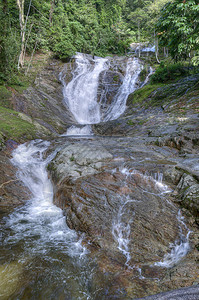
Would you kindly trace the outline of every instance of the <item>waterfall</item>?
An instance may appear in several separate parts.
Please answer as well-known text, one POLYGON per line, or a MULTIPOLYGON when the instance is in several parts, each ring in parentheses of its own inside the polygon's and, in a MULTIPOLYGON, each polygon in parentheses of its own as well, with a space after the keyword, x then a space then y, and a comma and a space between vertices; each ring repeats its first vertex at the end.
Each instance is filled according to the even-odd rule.
POLYGON ((189 236, 191 232, 183 221, 184 219, 182 215, 180 209, 178 212, 177 219, 179 223, 179 239, 178 239, 173 243, 170 246, 170 252, 165 255, 162 261, 158 262, 157 261, 154 265, 167 268, 173 267, 176 264, 184 257, 185 257, 190 249, 189 240, 189 236), (187 233, 185 236, 183 233, 182 228, 185 228, 187 232, 187 233))
POLYGON ((135 91, 137 87, 136 83, 138 82, 138 78, 142 68, 137 58, 132 59, 130 58, 127 62, 127 66, 126 73, 124 78, 123 83, 115 97, 114 96, 113 102, 108 109, 104 116, 103 121, 113 120, 118 118, 121 114, 123 114, 126 108, 126 102, 129 94, 134 92, 135 91))
POLYGON ((76 232, 68 228, 65 218, 61 209, 57 207, 53 204, 53 188, 51 182, 48 177, 46 166, 54 156, 55 152, 45 160, 43 158, 43 154, 50 144, 49 142, 38 140, 29 143, 20 145, 13 153, 12 163, 18 168, 18 177, 30 191, 32 195, 31 199, 25 203, 26 204, 12 213, 7 220, 7 227, 12 229, 15 234, 7 237, 6 243, 17 242, 27 239, 26 245, 26 249, 31 252, 37 252, 44 251, 46 245, 47 250, 50 242, 55 247, 63 247, 67 251, 70 256, 83 255, 84 249, 78 241, 76 232))
MULTIPOLYGON (((112 69, 110 58, 99 58, 99 57, 92 59, 84 54, 78 53, 75 57, 75 63, 76 67, 73 71, 73 78, 67 85, 62 74, 60 77, 64 87, 63 90, 64 103, 69 108, 77 122, 77 123, 86 125, 91 124, 95 124, 104 121, 112 120, 118 118, 125 111, 128 95, 134 91, 137 87, 138 78, 142 68, 141 64, 137 58, 129 58, 127 61, 125 75, 122 84, 113 99, 108 109, 104 112, 98 100, 98 96, 101 92, 99 89, 100 74, 112 69)), ((77 129, 76 132, 74 127, 65 134, 70 136, 71 132, 75 135, 80 133, 87 134, 91 133, 90 132, 89 126, 82 130, 77 129)), ((115 65, 114 69, 118 67, 115 65)))
POLYGON ((97 58, 91 62, 86 55, 80 53, 75 56, 76 62, 76 68, 73 73, 73 79, 66 85, 64 81, 64 90, 63 88, 64 101, 74 116, 76 120, 79 124, 92 124, 101 122, 100 110, 100 106, 97 100, 97 93, 100 73, 103 71, 108 70, 109 65, 108 63, 108 59, 102 58, 97 58))

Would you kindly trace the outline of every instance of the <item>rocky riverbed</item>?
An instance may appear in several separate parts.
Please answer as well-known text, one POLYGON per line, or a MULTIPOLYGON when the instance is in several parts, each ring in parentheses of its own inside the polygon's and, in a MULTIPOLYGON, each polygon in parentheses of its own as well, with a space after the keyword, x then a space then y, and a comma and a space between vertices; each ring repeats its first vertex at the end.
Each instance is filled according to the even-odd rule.
MULTIPOLYGON (((133 299, 184 287, 193 286, 193 297, 184 299, 196 299, 198 292, 196 287, 199 283, 198 271, 199 225, 199 90, 198 82, 199 76, 195 75, 171 84, 152 88, 145 86, 146 96, 140 102, 142 89, 137 91, 129 96, 125 113, 117 120, 91 125, 95 136, 85 137, 58 137, 57 132, 63 133, 72 124, 76 124, 71 114, 62 103, 62 88, 59 75, 64 66, 56 60, 50 60, 43 70, 38 74, 33 85, 21 95, 12 95, 15 109, 27 116, 27 122, 36 122, 41 126, 39 138, 45 136, 52 141, 46 155, 56 150, 57 154, 47 167, 54 189, 54 203, 64 211, 67 225, 83 236, 82 242, 88 250, 88 255, 94 263, 95 270, 89 287, 94 299, 133 299)), ((14 175, 16 171, 9 161, 11 151, 16 145, 14 141, 8 141, 1 152, 1 170, 4 174, 1 184, 1 209, 4 213, 23 203, 28 197, 28 192, 14 175)), ((105 80, 115 80, 118 85, 122 75, 115 78, 116 73, 109 72, 105 80)), ((117 91, 116 87, 109 94, 109 102, 117 91)))

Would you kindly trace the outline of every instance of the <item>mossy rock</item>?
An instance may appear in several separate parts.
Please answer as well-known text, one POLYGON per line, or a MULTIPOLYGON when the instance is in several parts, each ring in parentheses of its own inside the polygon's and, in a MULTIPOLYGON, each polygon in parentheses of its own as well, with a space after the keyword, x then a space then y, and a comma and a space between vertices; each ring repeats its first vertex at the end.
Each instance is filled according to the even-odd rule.
POLYGON ((156 107, 160 106, 162 107, 167 105, 173 101, 178 101, 179 98, 183 96, 187 102, 192 96, 194 90, 197 94, 199 90, 199 83, 198 85, 199 78, 199 74, 197 74, 181 79, 175 83, 169 84, 161 84, 163 83, 155 84, 149 84, 140 89, 136 90, 133 94, 130 94, 127 101, 127 105, 132 106, 141 105, 146 108, 152 107, 156 107))
POLYGON ((143 101, 147 99, 151 94, 159 88, 163 86, 163 84, 148 84, 142 88, 137 90, 133 93, 129 95, 127 102, 127 105, 134 105, 143 103, 143 101))
POLYGON ((20 141, 33 139, 37 137, 36 132, 36 127, 32 124, 31 123, 26 121, 21 118, 18 112, 13 111, 13 110, 2 107, 0 107, 0 140, 2 143, 4 139, 13 139, 20 142, 20 141))
POLYGON ((4 85, 0 85, 0 106, 4 106, 5 107, 10 108, 12 107, 11 100, 12 92, 5 87, 4 85))

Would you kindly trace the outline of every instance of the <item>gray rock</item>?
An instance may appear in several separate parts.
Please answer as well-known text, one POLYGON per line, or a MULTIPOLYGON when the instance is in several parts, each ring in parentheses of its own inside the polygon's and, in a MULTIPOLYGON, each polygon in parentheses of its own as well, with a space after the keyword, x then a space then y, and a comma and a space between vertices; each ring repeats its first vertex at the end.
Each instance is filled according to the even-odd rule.
POLYGON ((159 293, 159 294, 147 297, 141 298, 137 298, 133 300, 198 300, 199 298, 199 285, 195 285, 197 286, 193 286, 172 291, 163 293, 159 293))

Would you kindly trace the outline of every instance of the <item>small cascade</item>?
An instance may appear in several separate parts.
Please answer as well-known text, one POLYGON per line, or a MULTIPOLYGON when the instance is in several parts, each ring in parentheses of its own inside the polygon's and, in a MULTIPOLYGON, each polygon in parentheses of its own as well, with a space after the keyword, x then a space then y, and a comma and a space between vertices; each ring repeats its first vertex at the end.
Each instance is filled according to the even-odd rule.
POLYGON ((48 176, 46 169, 46 166, 55 155, 55 152, 45 160, 43 158, 43 154, 48 147, 50 143, 45 141, 37 140, 29 143, 20 145, 13 153, 12 163, 18 168, 18 177, 31 192, 32 196, 30 200, 26 202, 24 206, 19 208, 11 214, 7 220, 7 227, 13 231, 13 234, 6 238, 5 243, 20 242, 18 241, 26 239, 26 248, 31 252, 36 252, 45 251, 45 247, 49 248, 49 243, 52 243, 54 247, 62 247, 72 256, 81 256, 85 251, 78 239, 76 232, 67 227, 65 218, 61 209, 57 207, 53 204, 53 188, 48 176))
POLYGON ((152 67, 149 67, 149 71, 144 81, 141 85, 140 88, 141 88, 148 83, 150 76, 152 75, 154 71, 152 67))
MULTIPOLYGON (((163 183, 163 174, 158 172, 158 173, 153 174, 153 176, 147 174, 143 174, 140 172, 136 170, 129 170, 129 169, 125 167, 121 167, 120 170, 120 172, 128 177, 129 176, 137 175, 143 178, 146 183, 146 186, 152 186, 157 190, 157 194, 155 195, 161 195, 166 193, 170 193, 171 191, 167 185, 163 183)), ((153 193, 146 190, 143 191, 147 193, 153 193)), ((155 194, 154 192, 153 194, 155 194)))
POLYGON ((129 219, 128 222, 125 217, 125 212, 128 211, 128 204, 132 202, 134 202, 134 200, 127 199, 120 207, 116 218, 113 222, 112 230, 112 234, 115 240, 118 244, 118 248, 121 252, 126 258, 126 266, 130 267, 129 264, 129 262, 131 258, 129 247, 130 238, 131 230, 131 224, 133 221, 133 215, 130 221, 129 219))
POLYGON ((171 249, 170 253, 166 254, 164 258, 163 257, 163 261, 157 262, 153 265, 167 268, 173 267, 176 264, 184 257, 185 257, 190 249, 189 240, 189 236, 191 232, 187 227, 183 220, 184 219, 182 215, 180 209, 178 212, 177 219, 179 223, 179 239, 178 239, 173 243, 170 245, 170 249, 171 249), (185 236, 183 233, 183 227, 187 232, 187 234, 185 236))
POLYGON ((73 125, 72 126, 68 128, 66 133, 62 134, 62 136, 88 136, 93 135, 93 133, 90 125, 88 125, 81 127, 82 128, 73 125))
MULTIPOLYGON (((189 236, 191 232, 188 228, 184 222, 184 219, 182 215, 180 209, 178 212, 177 218, 179 230, 179 238, 173 243, 168 247, 172 250, 167 254, 166 254, 162 261, 156 263, 153 265, 162 267, 169 268, 173 266, 177 263, 184 257, 186 256, 190 248, 189 243, 189 236), (183 232, 183 229, 186 233, 186 236, 183 232)), ((162 197, 163 195, 171 192, 167 185, 163 183, 163 174, 158 172, 158 173, 153 174, 153 176, 147 174, 143 174, 136 170, 131 170, 123 166, 118 170, 127 177, 133 177, 134 175, 142 177, 146 184, 146 188, 148 187, 150 189, 144 189, 143 192, 149 193, 158 196, 162 197), (152 186, 158 193, 149 191, 152 186)), ((120 244, 122 245, 120 250, 124 252, 128 247, 128 243, 124 244, 127 246, 125 249, 122 243, 122 238, 120 244)), ((127 233, 131 231, 128 229, 127 233)), ((123 240, 126 242, 126 239, 123 240)), ((128 228, 128 226, 125 227, 128 228)))
POLYGON ((134 92, 137 88, 137 84, 139 75, 142 69, 138 59, 136 58, 130 58, 127 63, 127 67, 125 76, 122 84, 118 92, 115 96, 112 103, 105 114, 103 118, 103 121, 107 121, 116 119, 122 114, 123 114, 126 108, 126 102, 129 94, 134 92))

